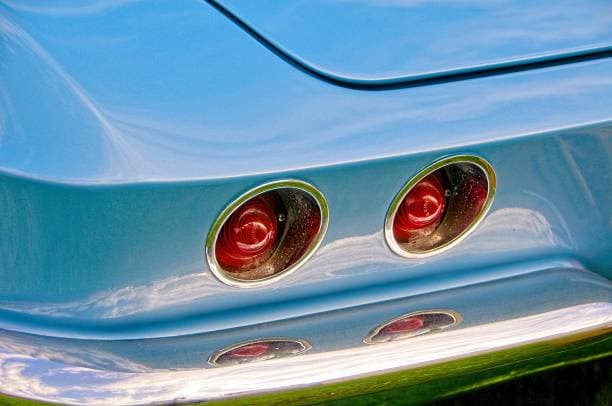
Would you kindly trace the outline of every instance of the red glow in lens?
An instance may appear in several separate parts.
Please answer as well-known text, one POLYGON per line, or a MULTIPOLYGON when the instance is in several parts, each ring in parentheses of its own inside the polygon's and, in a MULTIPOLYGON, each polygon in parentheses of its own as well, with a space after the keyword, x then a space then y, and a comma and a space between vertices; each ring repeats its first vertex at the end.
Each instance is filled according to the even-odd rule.
POLYGON ((248 344, 235 349, 229 352, 228 355, 235 358, 254 358, 259 357, 264 355, 268 352, 270 344, 266 343, 255 343, 251 344, 248 344))
POLYGON ((439 221, 443 215, 446 203, 445 191, 438 177, 432 174, 426 177, 416 184, 410 191, 399 206, 394 222, 394 235, 399 240, 404 240, 410 238, 414 232, 432 225, 439 221))
POLYGON ((396 321, 384 327, 381 331, 382 333, 389 334, 406 333, 413 332, 422 328, 425 322, 423 317, 413 316, 402 319, 396 321))
POLYGON ((228 220, 223 226, 217 240, 215 251, 218 262, 229 271, 240 271, 258 266, 269 257, 276 242, 277 230, 277 221, 274 208, 269 200, 261 197, 256 197, 242 205, 228 220))

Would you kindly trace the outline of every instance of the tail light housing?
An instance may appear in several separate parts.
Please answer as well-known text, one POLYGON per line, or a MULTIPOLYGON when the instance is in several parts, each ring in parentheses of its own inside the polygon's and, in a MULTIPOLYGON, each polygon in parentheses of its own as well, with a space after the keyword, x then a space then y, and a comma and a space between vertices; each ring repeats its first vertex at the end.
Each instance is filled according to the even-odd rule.
POLYGON ((242 287, 254 287, 270 282, 288 274, 296 269, 312 255, 320 243, 327 228, 328 218, 328 208, 324 196, 312 185, 299 181, 280 181, 263 185, 246 193, 228 206, 221 214, 210 231, 206 246, 206 252, 210 268, 220 280, 230 285, 242 287))
POLYGON ((420 172, 403 187, 393 201, 388 212, 385 227, 385 236, 388 244, 394 252, 405 257, 420 256, 435 253, 452 246, 469 233, 482 220, 492 203, 496 181, 495 174, 490 164, 481 158, 470 156, 456 156, 441 160, 420 172))

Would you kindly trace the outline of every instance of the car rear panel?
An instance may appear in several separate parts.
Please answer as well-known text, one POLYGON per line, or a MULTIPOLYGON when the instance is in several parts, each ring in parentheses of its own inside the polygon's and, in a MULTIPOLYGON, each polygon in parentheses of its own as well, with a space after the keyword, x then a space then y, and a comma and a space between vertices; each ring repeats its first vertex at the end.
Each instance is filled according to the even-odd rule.
MULTIPOLYGON (((22 372, 0 375, 0 391, 13 395, 71 403, 96 403, 218 399, 334 382, 439 364, 474 353, 488 353, 553 340, 555 344, 530 354, 537 358, 563 349, 563 342, 579 345, 583 338, 597 341, 609 331, 611 314, 612 166, 612 60, 604 58, 429 85, 372 91, 336 86, 294 68, 209 4, 199 1, 159 1, 118 4, 95 3, 50 9, 28 3, 2 5, 0 19, 0 216, 0 318, 2 363, 22 372), (317 187, 329 201, 330 223, 322 245, 302 268, 269 286, 244 290, 224 284, 211 273, 203 250, 207 234, 222 210, 237 197, 263 183, 284 179, 303 180, 317 187), (465 153, 486 159, 496 171, 497 189, 491 209, 480 225, 454 248, 427 258, 408 259, 395 255, 385 243, 383 228, 388 208, 400 188, 419 171, 442 158, 465 153), (461 313, 463 322, 451 330, 383 346, 363 344, 365 336, 380 324, 402 314, 429 309, 449 309, 461 313), (212 368, 209 355, 232 344, 265 337, 305 338, 313 346, 306 355, 236 367, 212 368), (357 352, 365 357, 338 375, 323 369, 357 352), (427 360, 408 356, 389 363, 362 360, 427 350, 427 360), (274 376, 275 366, 303 371, 303 375, 274 376), (478 339, 479 328, 503 338, 478 339), (68 378, 78 370, 79 388, 68 378), (451 351, 436 357, 436 347, 451 351)), ((611 351, 607 340, 592 356, 611 351)), ((494 357, 482 369, 500 365, 494 357)))

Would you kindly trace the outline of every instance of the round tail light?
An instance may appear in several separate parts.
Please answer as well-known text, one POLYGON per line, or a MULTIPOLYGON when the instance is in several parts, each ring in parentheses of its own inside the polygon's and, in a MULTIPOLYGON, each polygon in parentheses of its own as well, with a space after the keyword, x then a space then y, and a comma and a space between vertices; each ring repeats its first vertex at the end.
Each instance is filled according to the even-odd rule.
POLYGON ((210 268, 217 277, 224 282, 233 286, 248 287, 260 286, 291 272, 304 263, 320 243, 327 228, 328 214, 327 204, 322 194, 312 186, 306 183, 297 181, 281 181, 267 184, 250 191, 231 204, 222 213, 209 234, 206 250, 210 268))
POLYGON ((392 250, 400 255, 408 257, 434 253, 449 247, 458 241, 477 225, 491 205, 495 188, 495 174, 490 164, 479 158, 471 156, 457 156, 441 160, 418 174, 405 185, 395 198, 389 210, 385 226, 385 237, 392 250))
POLYGON ((411 189, 406 197, 402 201, 398 209, 393 225, 393 230, 395 238, 399 241, 408 241, 412 238, 422 235, 431 231, 440 223, 446 207, 446 201, 445 190, 440 179, 437 175, 432 174, 420 181, 411 189))
POLYGON ((217 239, 215 251, 219 264, 230 272, 238 272, 255 268, 270 257, 278 241, 278 231, 280 227, 277 217, 277 204, 273 196, 258 196, 239 207, 222 227, 221 232, 217 239))

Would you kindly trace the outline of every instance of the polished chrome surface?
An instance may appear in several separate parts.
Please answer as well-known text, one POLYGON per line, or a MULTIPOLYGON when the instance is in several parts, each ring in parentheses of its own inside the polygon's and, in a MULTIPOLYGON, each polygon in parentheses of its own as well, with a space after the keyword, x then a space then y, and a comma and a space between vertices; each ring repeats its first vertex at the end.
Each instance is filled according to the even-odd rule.
POLYGON ((210 270, 216 277, 227 285, 244 288, 251 288, 264 286, 285 277, 295 271, 307 261, 315 252, 321 243, 327 230, 329 221, 329 208, 325 197, 317 188, 310 184, 299 180, 280 180, 263 184, 248 191, 229 204, 221 213, 213 225, 206 240, 205 250, 210 270), (280 272, 264 278, 252 280, 244 280, 233 277, 223 270, 216 257, 215 250, 218 236, 224 223, 241 205, 254 197, 270 191, 287 188, 298 190, 307 193, 316 203, 319 209, 321 221, 319 229, 309 246, 299 260, 280 272))
MULTIPOLYGON (((262 362, 209 369, 135 373, 111 372, 71 366, 67 363, 45 359, 44 352, 35 352, 25 356, 21 347, 12 344, 4 338, 0 343, 0 366, 3 372, 0 376, 2 391, 7 394, 70 404, 139 404, 157 402, 207 400, 220 399, 307 387, 428 366, 434 367, 458 360, 539 343, 557 343, 539 352, 549 353, 562 349, 564 345, 612 332, 612 304, 599 302, 578 305, 528 316, 442 332, 379 345, 366 345, 349 349, 307 354, 262 362)), ((494 365, 499 361, 494 358, 481 364, 481 368, 494 365)), ((533 352, 526 352, 524 356, 533 356, 533 352)))
POLYGON ((408 181, 400 190, 392 201, 387 213, 384 226, 384 231, 386 242, 393 252, 403 257, 410 258, 420 257, 432 255, 439 253, 452 247, 469 235, 485 217, 493 202, 497 186, 496 174, 491 164, 484 159, 476 156, 468 155, 458 155, 446 157, 437 161, 429 166, 421 170, 408 181), (467 227, 458 235, 454 238, 432 249, 421 251, 409 250, 396 240, 393 231, 393 223, 399 206, 413 187, 420 181, 437 170, 458 163, 467 163, 475 165, 481 169, 486 178, 487 184, 487 195, 486 200, 478 213, 467 227))

